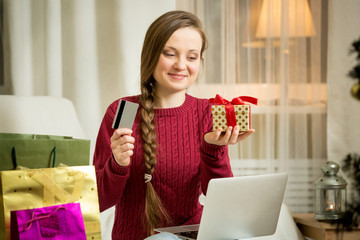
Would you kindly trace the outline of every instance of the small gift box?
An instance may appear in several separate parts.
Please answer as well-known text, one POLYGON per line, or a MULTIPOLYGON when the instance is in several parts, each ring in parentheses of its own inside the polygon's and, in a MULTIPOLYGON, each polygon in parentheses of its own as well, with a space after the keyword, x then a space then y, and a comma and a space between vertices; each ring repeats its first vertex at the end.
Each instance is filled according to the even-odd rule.
POLYGON ((257 105, 257 99, 252 97, 247 96, 243 96, 234 98, 231 102, 223 98, 219 95, 216 95, 216 97, 210 99, 210 102, 214 104, 212 107, 213 123, 213 130, 216 131, 219 127, 225 132, 229 126, 233 127, 237 125, 240 127, 240 131, 249 131, 251 128, 251 109, 250 105, 244 103, 247 102, 257 105))

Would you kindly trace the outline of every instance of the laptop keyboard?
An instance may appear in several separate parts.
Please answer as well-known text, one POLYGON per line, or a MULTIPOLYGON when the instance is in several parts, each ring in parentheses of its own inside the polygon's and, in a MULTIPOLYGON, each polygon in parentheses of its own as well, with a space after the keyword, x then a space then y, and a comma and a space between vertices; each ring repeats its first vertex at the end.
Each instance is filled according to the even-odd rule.
POLYGON ((198 231, 186 231, 188 232, 184 232, 176 233, 176 234, 186 237, 194 239, 197 239, 198 231))

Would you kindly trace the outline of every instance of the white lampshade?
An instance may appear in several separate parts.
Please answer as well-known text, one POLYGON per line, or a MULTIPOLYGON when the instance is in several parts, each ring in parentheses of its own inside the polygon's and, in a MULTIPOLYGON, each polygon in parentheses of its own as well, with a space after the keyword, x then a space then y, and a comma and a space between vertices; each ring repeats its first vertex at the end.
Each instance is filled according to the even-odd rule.
POLYGON ((306 37, 313 36, 316 34, 310 9, 307 0, 290 0, 286 1, 282 0, 263 0, 260 12, 259 22, 258 23, 255 36, 257 38, 279 38, 280 36, 291 37, 306 37))

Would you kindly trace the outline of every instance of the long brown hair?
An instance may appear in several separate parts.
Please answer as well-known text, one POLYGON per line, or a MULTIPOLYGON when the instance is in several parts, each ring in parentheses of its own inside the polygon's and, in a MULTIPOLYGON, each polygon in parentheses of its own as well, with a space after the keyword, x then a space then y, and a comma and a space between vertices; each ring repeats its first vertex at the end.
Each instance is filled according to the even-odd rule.
MULTIPOLYGON (((145 174, 152 175, 157 162, 156 155, 156 149, 157 145, 156 140, 154 101, 156 97, 155 92, 156 83, 153 74, 160 56, 167 41, 175 31, 181 28, 189 27, 198 31, 202 39, 201 58, 204 50, 207 48, 207 41, 202 24, 198 17, 191 13, 183 11, 171 11, 162 15, 153 22, 148 29, 144 40, 141 58, 141 91, 140 100, 141 108, 140 113, 142 122, 141 126, 145 165, 145 174)), ((148 235, 153 235, 153 228, 165 224, 171 224, 171 219, 153 187, 152 182, 148 180, 147 184, 145 204, 145 228, 148 235)))

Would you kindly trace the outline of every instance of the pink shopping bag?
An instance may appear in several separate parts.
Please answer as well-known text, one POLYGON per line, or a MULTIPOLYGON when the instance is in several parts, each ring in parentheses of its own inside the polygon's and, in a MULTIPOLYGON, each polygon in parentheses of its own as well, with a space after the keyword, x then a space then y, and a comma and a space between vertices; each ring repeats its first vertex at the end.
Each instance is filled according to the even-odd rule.
POLYGON ((40 240, 67 240, 71 239, 82 240, 86 240, 86 236, 85 232, 84 223, 79 203, 67 203, 69 204, 64 204, 41 208, 11 211, 11 240, 31 240, 35 239, 40 240))

